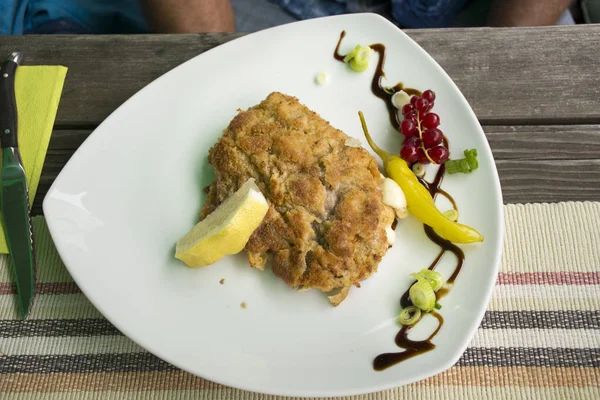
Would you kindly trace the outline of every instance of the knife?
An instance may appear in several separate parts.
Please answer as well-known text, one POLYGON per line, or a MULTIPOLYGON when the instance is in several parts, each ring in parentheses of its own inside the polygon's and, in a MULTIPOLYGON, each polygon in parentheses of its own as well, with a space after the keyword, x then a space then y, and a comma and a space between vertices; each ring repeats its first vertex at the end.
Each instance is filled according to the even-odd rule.
POLYGON ((12 262, 17 289, 19 310, 23 320, 27 317, 33 300, 35 283, 35 268, 33 246, 33 239, 26 177, 18 147, 17 134, 18 121, 14 87, 16 71, 22 57, 22 52, 13 52, 0 68, 0 147, 2 151, 2 165, 0 175, 1 182, 0 201, 4 230, 12 262))

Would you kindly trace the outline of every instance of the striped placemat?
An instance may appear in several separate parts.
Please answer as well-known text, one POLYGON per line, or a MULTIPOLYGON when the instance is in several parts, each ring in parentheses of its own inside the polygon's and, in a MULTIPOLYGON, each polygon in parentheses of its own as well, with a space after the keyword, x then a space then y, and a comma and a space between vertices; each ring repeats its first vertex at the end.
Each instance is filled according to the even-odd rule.
MULTIPOLYGON (((506 237, 502 265, 493 297, 481 326, 464 355, 452 369, 415 384, 387 391, 347 399, 480 399, 484 398, 547 399, 600 399, 600 203, 577 203, 505 205, 506 237)), ((181 371, 141 349, 108 323, 86 299, 67 273, 53 245, 43 218, 34 219, 38 258, 38 296, 29 321, 18 321, 14 300, 14 288, 6 255, 0 258, 0 399, 236 399, 271 400, 279 397, 261 395, 221 386, 181 371)))

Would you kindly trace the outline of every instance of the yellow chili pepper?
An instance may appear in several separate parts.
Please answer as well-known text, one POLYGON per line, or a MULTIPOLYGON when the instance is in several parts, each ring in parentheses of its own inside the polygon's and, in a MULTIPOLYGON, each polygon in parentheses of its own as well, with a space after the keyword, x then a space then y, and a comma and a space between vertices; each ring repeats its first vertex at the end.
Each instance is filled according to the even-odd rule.
POLYGON ((368 131, 363 113, 359 111, 359 115, 364 133, 369 144, 373 151, 379 155, 384 163, 384 168, 388 176, 396 182, 402 189, 405 195, 409 212, 423 223, 433 228, 441 237, 454 243, 460 243, 465 244, 484 241, 484 237, 473 228, 450 220, 444 216, 442 212, 438 210, 430 193, 419 181, 406 162, 398 156, 386 152, 379 148, 373 141, 368 131))

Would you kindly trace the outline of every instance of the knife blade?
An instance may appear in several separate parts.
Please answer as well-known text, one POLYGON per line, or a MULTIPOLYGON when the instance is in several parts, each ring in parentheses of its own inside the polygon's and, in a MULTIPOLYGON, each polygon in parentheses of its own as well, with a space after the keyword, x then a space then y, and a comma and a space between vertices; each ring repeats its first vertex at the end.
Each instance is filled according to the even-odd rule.
POLYGON ((27 317, 33 301, 35 284, 35 263, 33 247, 33 238, 26 177, 19 151, 17 138, 18 118, 14 89, 16 72, 22 57, 22 52, 13 52, 0 68, 0 147, 2 151, 2 165, 0 175, 1 186, 0 195, 0 208, 2 212, 2 221, 15 276, 20 314, 23 319, 27 317))

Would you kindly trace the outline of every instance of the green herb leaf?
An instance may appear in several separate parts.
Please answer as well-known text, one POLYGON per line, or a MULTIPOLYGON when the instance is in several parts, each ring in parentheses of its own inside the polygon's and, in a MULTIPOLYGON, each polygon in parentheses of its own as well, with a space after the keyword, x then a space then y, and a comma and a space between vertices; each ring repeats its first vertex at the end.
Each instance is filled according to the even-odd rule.
POLYGON ((449 160, 445 162, 446 170, 449 174, 460 173, 470 173, 478 168, 477 150, 473 149, 469 150, 468 149, 464 151, 465 157, 460 159, 449 160))

